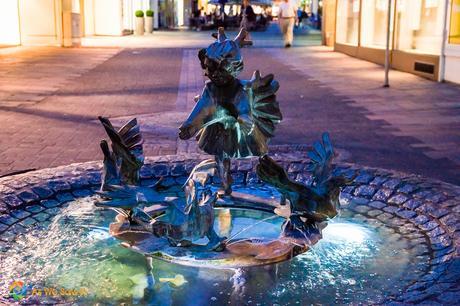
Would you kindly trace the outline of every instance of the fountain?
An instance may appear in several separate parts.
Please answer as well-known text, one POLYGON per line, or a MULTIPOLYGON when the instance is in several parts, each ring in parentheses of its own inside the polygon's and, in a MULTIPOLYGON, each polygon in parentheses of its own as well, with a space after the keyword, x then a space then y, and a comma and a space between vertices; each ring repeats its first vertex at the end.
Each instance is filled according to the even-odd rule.
POLYGON ((321 239, 321 232, 327 220, 337 215, 340 188, 351 182, 343 177, 333 175, 333 147, 328 134, 324 132, 321 142, 316 142, 308 155, 310 159, 309 168, 313 176, 312 186, 308 186, 290 179, 286 171, 268 155, 268 141, 274 134, 275 125, 282 117, 275 94, 279 87, 272 74, 262 77, 259 71, 254 72, 252 79, 247 81, 239 80, 237 76, 244 66, 239 48, 251 42, 245 40, 246 33, 243 29, 234 40, 228 39, 220 27, 215 42, 200 51, 198 56, 205 73, 209 78, 190 115, 179 129, 180 139, 188 139, 197 134, 198 145, 204 152, 214 155, 214 159, 205 160, 194 167, 184 185, 185 200, 159 196, 160 181, 150 188, 140 186, 139 175, 143 161, 142 138, 137 120, 133 119, 116 131, 108 118, 99 118, 111 141, 112 152, 105 139, 101 143, 104 159, 103 180, 100 193, 102 200, 97 202, 96 206, 114 208, 118 213, 115 222, 110 225, 110 234, 123 241, 124 245, 142 254, 186 265, 230 267, 237 268, 270 264, 286 260, 303 253, 321 239), (232 194, 231 160, 259 156, 259 163, 256 167, 259 179, 276 189, 281 196, 278 202, 258 196, 256 192, 232 194), (269 216, 261 220, 254 219, 252 223, 230 237, 220 237, 214 229, 219 208, 226 208, 231 216, 238 209, 270 212, 269 216), (256 236, 242 238, 237 236, 252 227, 262 226, 263 220, 283 219, 277 237, 256 236), (210 183, 215 175, 221 182, 220 190, 213 189, 210 183))
POLYGON ((234 41, 227 38, 220 29, 213 44, 199 51, 199 59, 206 75, 210 78, 190 115, 178 130, 181 140, 196 137, 203 154, 144 157, 142 130, 135 118, 116 129, 108 118, 98 118, 109 138, 100 142, 104 162, 87 162, 0 178, 0 304, 138 304, 142 305, 341 304, 426 303, 456 304, 458 297, 459 266, 458 211, 459 187, 415 176, 334 161, 336 154, 329 135, 325 133, 311 146, 267 146, 282 118, 276 98, 278 84, 272 75, 263 76, 256 71, 251 80, 238 80, 237 76, 244 66, 239 48, 249 44, 242 30, 234 41))

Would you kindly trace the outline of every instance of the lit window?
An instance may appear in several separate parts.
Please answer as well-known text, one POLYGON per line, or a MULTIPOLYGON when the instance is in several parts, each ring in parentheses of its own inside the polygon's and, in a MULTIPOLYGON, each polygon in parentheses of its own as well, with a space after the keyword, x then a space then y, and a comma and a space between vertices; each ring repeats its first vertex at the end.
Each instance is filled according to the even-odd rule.
POLYGON ((449 42, 451 44, 460 44, 460 0, 453 0, 452 2, 451 13, 450 21, 449 42))
POLYGON ((339 0, 337 6, 336 41, 339 43, 357 45, 358 43, 359 14, 359 6, 360 8, 359 0, 339 0))
POLYGON ((444 1, 440 0, 397 0, 396 17, 395 46, 398 50, 431 54, 439 54, 442 40, 443 24, 443 15, 444 1))

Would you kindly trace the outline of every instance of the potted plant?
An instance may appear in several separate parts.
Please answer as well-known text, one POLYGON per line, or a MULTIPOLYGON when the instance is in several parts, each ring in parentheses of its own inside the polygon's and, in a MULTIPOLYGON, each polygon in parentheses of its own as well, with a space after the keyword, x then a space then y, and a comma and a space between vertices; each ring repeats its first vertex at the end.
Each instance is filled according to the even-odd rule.
POLYGON ((141 10, 137 10, 135 13, 136 19, 136 23, 135 34, 138 35, 144 35, 144 12, 141 10))
POLYGON ((152 33, 153 31, 153 18, 154 14, 153 10, 146 10, 145 15, 146 15, 145 20, 145 31, 148 33, 152 33))

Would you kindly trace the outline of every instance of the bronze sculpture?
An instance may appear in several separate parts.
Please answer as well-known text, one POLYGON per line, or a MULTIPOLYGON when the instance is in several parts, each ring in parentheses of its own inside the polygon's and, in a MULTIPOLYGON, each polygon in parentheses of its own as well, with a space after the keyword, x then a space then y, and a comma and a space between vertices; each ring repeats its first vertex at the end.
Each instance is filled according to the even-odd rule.
POLYGON ((151 187, 140 186, 139 173, 144 161, 142 144, 143 140, 137 120, 133 119, 117 131, 107 118, 99 118, 111 141, 111 151, 107 141, 103 140, 100 145, 104 155, 103 181, 97 206, 112 208, 119 212, 115 222, 110 225, 110 232, 113 236, 126 242, 128 246, 144 254, 161 258, 175 258, 181 262, 191 254, 205 261, 210 260, 229 266, 248 266, 273 263, 288 259, 306 251, 321 238, 321 231, 327 220, 336 216, 339 203, 340 188, 352 181, 340 176, 335 176, 332 162, 335 155, 328 133, 324 133, 320 142, 315 142, 312 150, 308 152, 309 166, 313 179, 312 186, 307 186, 289 178, 288 173, 268 155, 268 141, 274 134, 275 126, 283 118, 275 95, 279 86, 271 73, 263 78, 257 70, 250 80, 238 80, 237 76, 243 68, 240 47, 251 43, 244 40, 246 32, 242 29, 235 40, 228 40, 220 27, 216 41, 207 48, 200 50, 198 57, 209 80, 197 100, 196 106, 180 128, 179 137, 186 140, 197 134, 199 147, 208 154, 214 155, 214 159, 206 160, 195 166, 184 185, 185 198, 169 199, 160 192, 161 179, 151 187), (260 237, 247 238, 221 237, 215 232, 215 208, 225 208, 264 209, 272 212, 274 217, 283 217, 280 232, 276 238, 260 237), (225 194, 230 196, 232 180, 230 172, 231 159, 259 156, 256 173, 264 183, 277 189, 282 196, 278 204, 266 204, 261 198, 253 197, 239 198, 235 196, 218 198, 218 192, 211 183, 211 178, 218 174, 225 194), (206 244, 195 243, 204 238, 208 240, 206 244), (288 211, 281 212, 281 207, 289 207, 288 211))
POLYGON ((260 156, 268 152, 268 140, 274 136, 275 124, 279 123, 282 117, 275 94, 279 87, 272 74, 262 77, 259 71, 255 71, 251 80, 240 80, 236 78, 244 67, 240 48, 251 43, 245 40, 247 33, 243 28, 235 39, 231 40, 226 37, 223 28, 219 28, 216 41, 206 48, 200 50, 198 56, 203 69, 210 80, 206 84, 201 95, 197 99, 197 103, 190 115, 180 127, 179 138, 188 139, 197 134, 198 145, 205 152, 215 156, 218 166, 219 174, 225 194, 230 195, 231 188, 230 162, 232 158, 241 158, 255 156, 260 156))

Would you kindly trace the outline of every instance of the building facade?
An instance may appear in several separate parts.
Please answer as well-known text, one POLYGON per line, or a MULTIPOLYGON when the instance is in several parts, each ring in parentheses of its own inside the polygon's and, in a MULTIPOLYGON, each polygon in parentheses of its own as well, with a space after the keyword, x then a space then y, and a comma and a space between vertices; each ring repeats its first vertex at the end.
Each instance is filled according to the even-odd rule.
POLYGON ((460 76, 458 72, 460 68, 460 43, 459 39, 460 27, 460 0, 324 0, 324 13, 323 42, 328 45, 334 45, 334 50, 377 63, 384 64, 388 16, 390 20, 390 58, 392 68, 412 73, 435 80, 441 81, 445 80, 460 83, 460 76), (391 1, 391 7, 388 11, 388 1, 391 1))
POLYGON ((67 46, 78 45, 81 37, 98 35, 107 36, 118 36, 132 33, 135 27, 135 10, 141 10, 145 12, 148 8, 154 11, 154 28, 165 27, 180 27, 188 24, 188 18, 191 13, 192 0, 0 0, 0 45, 44 45, 67 46))

